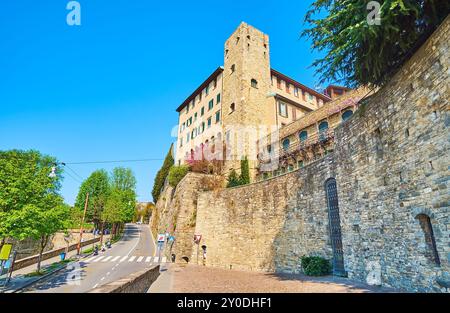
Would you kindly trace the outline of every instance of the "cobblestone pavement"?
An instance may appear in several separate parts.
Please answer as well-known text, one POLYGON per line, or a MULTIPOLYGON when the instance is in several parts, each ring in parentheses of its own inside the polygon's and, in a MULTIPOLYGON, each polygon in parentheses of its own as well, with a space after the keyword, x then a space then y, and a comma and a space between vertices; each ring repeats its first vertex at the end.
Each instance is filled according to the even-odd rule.
POLYGON ((186 266, 172 265, 169 272, 172 277, 172 283, 171 292, 202 293, 214 292, 221 293, 230 293, 234 292, 245 293, 350 293, 395 292, 395 290, 386 288, 377 287, 373 287, 338 277, 329 277, 313 278, 302 275, 263 273, 229 270, 199 266, 192 265, 186 266))

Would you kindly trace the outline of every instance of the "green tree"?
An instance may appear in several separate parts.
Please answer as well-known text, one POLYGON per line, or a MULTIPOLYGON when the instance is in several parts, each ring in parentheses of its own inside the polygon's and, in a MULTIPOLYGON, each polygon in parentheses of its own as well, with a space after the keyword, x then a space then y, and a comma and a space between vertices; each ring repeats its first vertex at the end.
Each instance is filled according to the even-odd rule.
POLYGON ((87 193, 89 193, 88 206, 86 214, 86 220, 94 222, 96 230, 98 229, 102 211, 103 211, 106 202, 110 193, 110 189, 108 173, 104 170, 96 170, 84 181, 80 187, 78 195, 75 203, 75 207, 81 211, 85 210, 84 209, 87 193))
POLYGON ((245 184, 249 184, 250 182, 249 163, 248 159, 246 156, 245 158, 241 160, 241 173, 239 179, 240 180, 240 184, 244 185, 245 184))
POLYGON ((325 52, 326 56, 312 63, 322 83, 330 80, 342 83, 352 87, 360 85, 382 85, 400 67, 415 48, 431 34, 449 13, 450 9, 450 2, 437 0, 377 0, 381 5, 379 13, 381 20, 379 25, 370 25, 367 21, 370 12, 367 8, 368 0, 316 0, 307 13, 305 20, 311 27, 302 32, 302 35, 311 38, 313 42, 312 48, 321 52, 325 52))
POLYGON ((50 206, 48 207, 39 207, 35 205, 26 205, 22 210, 18 210, 9 216, 8 222, 15 226, 11 232, 11 236, 20 240, 27 238, 32 238, 40 241, 39 256, 37 266, 37 271, 40 272, 41 266, 42 254, 52 235, 61 230, 65 231, 69 225, 70 221, 70 211, 68 206, 64 205, 61 198, 50 197, 54 199, 48 199, 50 206))
POLYGON ((32 207, 41 210, 49 210, 55 207, 62 202, 59 192, 61 185, 62 178, 60 169, 56 168, 56 177, 49 177, 52 167, 58 161, 54 158, 33 150, 28 151, 14 150, 0 152, 0 248, 8 237, 14 238, 20 240, 30 237, 30 232, 33 228, 31 222, 33 222, 32 216, 28 215, 24 215, 28 207, 32 207), (19 216, 28 216, 32 219, 25 221, 22 217, 20 226, 16 222, 19 216))
POLYGON ((117 167, 113 169, 113 170, 111 178, 111 188, 121 190, 135 190, 136 188, 136 179, 131 169, 127 168, 119 167, 117 167))
POLYGON ((176 187, 181 180, 186 176, 189 171, 189 167, 185 165, 180 165, 182 166, 173 166, 171 167, 168 175, 168 179, 169 183, 172 187, 176 187))
POLYGON ((158 199, 167 177, 170 169, 173 165, 174 164, 174 160, 172 156, 173 146, 173 144, 172 144, 166 156, 163 164, 161 169, 158 171, 154 181, 154 184, 152 192, 153 200, 156 203, 158 199))

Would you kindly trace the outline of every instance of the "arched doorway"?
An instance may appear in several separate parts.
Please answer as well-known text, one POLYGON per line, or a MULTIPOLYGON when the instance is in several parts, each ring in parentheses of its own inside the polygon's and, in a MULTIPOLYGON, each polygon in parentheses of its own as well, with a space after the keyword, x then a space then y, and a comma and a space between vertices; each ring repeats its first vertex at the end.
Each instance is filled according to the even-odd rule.
POLYGON ((338 198, 336 180, 333 178, 331 178, 326 181, 325 186, 327 202, 328 209, 329 223, 329 230, 333 253, 333 275, 340 276, 346 276, 344 265, 344 261, 341 230, 338 198))

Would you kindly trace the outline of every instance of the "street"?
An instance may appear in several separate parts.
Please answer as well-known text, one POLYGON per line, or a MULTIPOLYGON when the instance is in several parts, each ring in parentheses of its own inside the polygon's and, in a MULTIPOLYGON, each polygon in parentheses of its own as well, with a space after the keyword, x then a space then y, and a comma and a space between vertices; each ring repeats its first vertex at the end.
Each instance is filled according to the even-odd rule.
POLYGON ((124 234, 122 239, 104 252, 99 251, 98 255, 85 258, 69 266, 58 273, 28 288, 23 292, 40 293, 85 293, 97 287, 120 279, 138 271, 148 268, 158 262, 155 258, 155 245, 149 227, 145 225, 126 224, 124 234))

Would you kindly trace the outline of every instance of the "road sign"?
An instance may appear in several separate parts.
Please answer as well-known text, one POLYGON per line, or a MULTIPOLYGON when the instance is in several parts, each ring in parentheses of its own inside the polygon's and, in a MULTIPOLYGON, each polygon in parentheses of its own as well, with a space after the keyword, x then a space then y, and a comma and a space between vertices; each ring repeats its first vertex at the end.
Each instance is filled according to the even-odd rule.
POLYGON ((165 234, 158 234, 157 239, 158 243, 163 242, 165 242, 165 238, 166 238, 165 234))
POLYGON ((0 252, 0 260, 8 260, 12 249, 12 244, 4 244, 0 252))
POLYGON ((199 244, 201 240, 202 236, 203 235, 194 235, 194 242, 197 244, 199 244))

